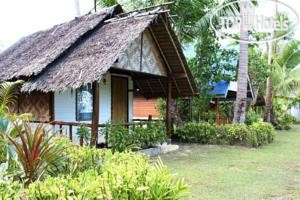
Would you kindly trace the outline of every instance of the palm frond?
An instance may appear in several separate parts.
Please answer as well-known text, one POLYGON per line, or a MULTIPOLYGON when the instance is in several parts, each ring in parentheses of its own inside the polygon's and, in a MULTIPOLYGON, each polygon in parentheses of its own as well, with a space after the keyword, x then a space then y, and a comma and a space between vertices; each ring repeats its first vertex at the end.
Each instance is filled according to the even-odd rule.
POLYGON ((17 81, 15 82, 5 82, 0 84, 0 106, 3 108, 8 110, 9 103, 10 104, 14 105, 16 103, 19 92, 19 90, 23 82, 24 81, 17 81))

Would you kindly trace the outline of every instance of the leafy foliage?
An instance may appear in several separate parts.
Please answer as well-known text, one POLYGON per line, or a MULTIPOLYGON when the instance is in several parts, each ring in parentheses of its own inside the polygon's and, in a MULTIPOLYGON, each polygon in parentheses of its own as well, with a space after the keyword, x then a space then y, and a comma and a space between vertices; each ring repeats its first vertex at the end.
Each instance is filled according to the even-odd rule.
POLYGON ((165 124, 162 122, 148 122, 145 127, 139 126, 134 127, 133 131, 135 136, 136 136, 141 148, 145 148, 152 147, 158 144, 160 144, 166 141, 167 138, 166 137, 165 124))
POLYGON ((83 125, 80 125, 77 129, 76 135, 77 133, 77 135, 80 139, 80 144, 83 145, 83 141, 87 144, 88 144, 91 134, 89 129, 83 125))
POLYGON ((194 143, 209 144, 227 144, 234 145, 236 144, 253 147, 257 147, 265 144, 270 143, 274 140, 275 134, 274 130, 271 124, 262 122, 256 122, 249 126, 242 124, 229 124, 222 126, 217 126, 213 124, 205 123, 189 123, 185 124, 182 128, 178 128, 176 132, 182 142, 194 143))
POLYGON ((27 183, 33 182, 41 177, 45 171, 50 170, 51 167, 57 167, 62 159, 61 152, 64 150, 61 146, 51 142, 51 137, 49 137, 49 131, 46 131, 44 125, 40 123, 33 131, 29 123, 25 122, 22 123, 22 126, 13 121, 13 123, 15 128, 18 134, 19 139, 16 139, 11 136, 7 134, 6 135, 10 141, 14 146, 16 151, 23 170, 25 175, 25 179, 27 183))
POLYGON ((286 130, 292 129, 291 128, 291 126, 294 122, 295 124, 296 119, 295 117, 287 113, 283 113, 285 114, 279 116, 278 119, 280 125, 286 130))
POLYGON ((116 151, 121 152, 127 150, 141 148, 145 148, 152 147, 160 143, 162 143, 166 140, 165 127, 163 123, 161 122, 149 122, 142 126, 137 125, 131 130, 121 125, 110 125, 108 129, 108 136, 107 140, 108 142, 111 146, 113 151, 116 151))
POLYGON ((130 131, 124 126, 119 124, 120 125, 111 125, 107 127, 108 134, 105 136, 107 136, 106 140, 109 145, 111 145, 113 151, 123 152, 123 151, 138 147, 138 143, 137 139, 134 134, 130 131))
POLYGON ((275 132, 273 127, 270 123, 262 122, 256 122, 258 123, 254 123, 251 127, 251 131, 255 133, 256 133, 257 139, 257 146, 264 145, 262 144, 267 144, 273 142, 275 137, 275 132))
MULTIPOLYGON (((23 194, 24 199, 135 199, 139 200, 148 199, 179 199, 187 187, 184 183, 182 179, 176 180, 159 159, 153 166, 150 161, 150 160, 141 154, 123 153, 113 153, 107 150, 96 150, 97 151, 102 151, 96 155, 102 154, 102 162, 101 169, 95 168, 87 169, 77 174, 69 174, 56 177, 48 177, 42 182, 36 182, 30 185, 28 189, 24 189, 19 192, 23 194)), ((71 153, 72 158, 73 154, 78 152, 71 153)), ((78 147, 81 149, 85 147, 78 147)))
POLYGON ((251 125, 256 122, 259 122, 263 120, 260 114, 256 113, 253 109, 249 109, 246 114, 246 117, 245 124, 250 125, 251 125))
POLYGON ((9 106, 11 106, 15 104, 19 93, 20 86, 22 85, 23 81, 17 81, 15 82, 5 82, 0 84, 0 106, 2 110, 3 108, 6 112, 9 111, 9 106))
POLYGON ((103 159, 105 152, 105 151, 100 150, 93 147, 84 146, 80 147, 72 143, 66 139, 58 138, 54 138, 55 142, 59 145, 65 146, 64 147, 64 151, 62 152, 62 156, 66 158, 62 161, 60 168, 60 173, 66 175, 70 174, 76 177, 79 173, 93 169, 97 171, 100 171, 103 163, 103 159))
POLYGON ((177 133, 181 141, 195 143, 207 144, 211 144, 216 143, 217 132, 217 128, 215 125, 207 123, 194 123, 190 122, 192 123, 186 123, 182 128, 178 128, 176 133, 177 133))
POLYGON ((266 80, 269 75, 269 70, 270 66, 268 65, 267 56, 260 51, 257 47, 250 47, 248 51, 249 51, 249 74, 251 82, 252 85, 256 88, 260 89, 260 92, 264 92, 265 90, 266 80))

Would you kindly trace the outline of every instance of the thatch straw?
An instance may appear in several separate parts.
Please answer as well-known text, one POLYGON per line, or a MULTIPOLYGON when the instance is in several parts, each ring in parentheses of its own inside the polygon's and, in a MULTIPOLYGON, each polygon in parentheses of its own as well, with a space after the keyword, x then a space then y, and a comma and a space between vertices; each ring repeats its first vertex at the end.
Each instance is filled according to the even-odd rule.
MULTIPOLYGON (((70 88, 77 88, 85 84, 101 80, 103 74, 107 72, 118 58, 122 57, 125 52, 130 45, 146 28, 150 29, 162 56, 170 74, 186 74, 187 76, 172 77, 174 87, 172 87, 174 97, 180 96, 193 95, 197 93, 197 89, 189 70, 178 40, 169 26, 166 26, 163 19, 168 16, 162 13, 151 12, 110 20, 114 16, 122 12, 121 6, 116 6, 100 11, 95 14, 89 14, 78 18, 66 23, 58 25, 50 29, 33 34, 24 38, 0 55, 0 82, 17 79, 24 79, 27 81, 23 86, 21 90, 27 92, 38 90, 45 92, 56 91, 61 91, 70 88)), ((146 95, 151 96, 164 96, 167 88, 167 83, 165 78, 159 78, 162 80, 140 80, 139 84, 146 95), (154 88, 158 85, 160 86, 154 91, 147 91, 150 85, 154 88)))
POLYGON ((142 33, 157 16, 155 14, 136 18, 129 18, 125 20, 113 22, 107 24, 97 30, 89 37, 65 56, 46 69, 43 73, 27 83, 23 86, 22 90, 27 92, 35 90, 40 90, 45 92, 52 91, 59 91, 64 90, 67 88, 76 88, 82 85, 101 79, 102 75, 108 71, 113 64, 136 38, 142 33))
POLYGON ((113 13, 115 9, 121 9, 115 6, 100 11, 94 14, 89 14, 76 18, 69 22, 57 25, 47 30, 37 32, 33 34, 23 38, 16 43, 1 54, 0 55, 0 82, 20 77, 27 77, 32 75, 36 75, 40 72, 56 59, 65 51, 69 48, 83 35, 97 26, 113 13))

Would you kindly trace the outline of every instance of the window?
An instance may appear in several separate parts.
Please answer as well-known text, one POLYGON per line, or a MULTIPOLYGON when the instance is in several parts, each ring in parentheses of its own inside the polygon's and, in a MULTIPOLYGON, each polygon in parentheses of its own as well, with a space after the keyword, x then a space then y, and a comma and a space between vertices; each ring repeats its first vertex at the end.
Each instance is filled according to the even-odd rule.
POLYGON ((85 86, 81 86, 80 88, 76 89, 76 120, 79 121, 87 121, 92 120, 93 101, 92 90, 92 86, 93 85, 89 84, 85 86))

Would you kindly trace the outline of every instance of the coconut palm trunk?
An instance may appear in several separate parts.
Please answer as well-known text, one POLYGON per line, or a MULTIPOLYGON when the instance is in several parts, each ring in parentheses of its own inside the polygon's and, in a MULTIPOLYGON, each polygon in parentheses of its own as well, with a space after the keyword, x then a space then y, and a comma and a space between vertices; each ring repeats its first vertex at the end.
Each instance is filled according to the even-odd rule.
MULTIPOLYGON (((247 98, 247 92, 248 70, 248 43, 244 42, 240 42, 239 58, 239 62, 237 78, 237 93, 234 110, 234 115, 233 122, 236 123, 244 123, 245 121, 246 116, 247 98)), ((247 41, 248 39, 248 31, 244 24, 241 24, 240 33, 240 40, 243 41, 247 41)), ((244 12, 243 5, 244 7, 247 2, 240 2, 240 8, 241 6, 240 12, 242 17, 243 15, 243 10, 244 12)))
MULTIPOLYGON (((276 119, 274 111, 272 106, 273 90, 273 86, 272 77, 268 77, 266 83, 266 89, 265 104, 265 108, 264 121, 269 122, 271 122, 276 128, 280 129, 280 126, 277 120, 276 119)), ((268 47, 268 65, 271 66, 273 62, 273 58, 272 57, 273 53, 273 49, 275 45, 273 41, 270 41, 268 47)), ((271 38, 275 38, 275 30, 273 30, 271 34, 271 38)), ((277 5, 276 3, 275 10, 275 18, 277 14, 277 5)), ((272 71, 272 68, 271 69, 272 71)))
MULTIPOLYGON (((248 66, 248 44, 246 43, 240 43, 239 64, 238 68, 237 89, 237 93, 234 110, 234 117, 233 122, 236 123, 244 123, 245 121, 246 114, 247 100, 247 96, 248 66)), ((248 31, 242 30, 242 27, 241 30, 241 40, 247 40, 248 38, 248 31)))

